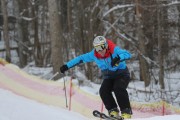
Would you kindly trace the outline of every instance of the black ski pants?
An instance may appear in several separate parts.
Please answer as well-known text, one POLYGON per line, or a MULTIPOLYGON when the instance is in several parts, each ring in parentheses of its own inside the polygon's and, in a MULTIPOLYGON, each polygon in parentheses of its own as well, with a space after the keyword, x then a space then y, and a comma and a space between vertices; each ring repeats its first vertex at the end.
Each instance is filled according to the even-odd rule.
POLYGON ((123 70, 122 70, 119 75, 115 78, 111 77, 107 79, 104 79, 102 83, 99 91, 100 95, 101 98, 105 106, 108 111, 112 109, 117 108, 119 106, 120 110, 122 111, 127 108, 129 108, 131 109, 128 93, 126 89, 130 81, 130 75, 128 70, 127 68, 123 70), (114 97, 113 96, 112 92, 114 92, 114 94, 116 98, 118 105, 117 107, 117 105, 114 97))

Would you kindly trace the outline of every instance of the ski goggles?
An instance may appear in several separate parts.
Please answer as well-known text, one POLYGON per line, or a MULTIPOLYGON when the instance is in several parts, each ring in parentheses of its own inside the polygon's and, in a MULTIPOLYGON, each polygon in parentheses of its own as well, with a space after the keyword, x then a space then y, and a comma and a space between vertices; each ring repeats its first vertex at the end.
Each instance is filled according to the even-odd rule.
POLYGON ((103 45, 94 46, 95 50, 98 52, 103 50, 106 49, 106 45, 105 44, 101 44, 103 45))

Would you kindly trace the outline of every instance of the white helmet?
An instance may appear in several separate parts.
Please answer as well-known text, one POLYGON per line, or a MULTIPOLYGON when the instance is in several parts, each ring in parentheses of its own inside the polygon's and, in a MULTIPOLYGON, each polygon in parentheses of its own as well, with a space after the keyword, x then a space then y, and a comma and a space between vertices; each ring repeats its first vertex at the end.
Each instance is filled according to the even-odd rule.
POLYGON ((93 45, 96 50, 97 51, 101 50, 106 48, 107 50, 108 45, 105 37, 101 36, 97 36, 97 38, 96 36, 93 42, 93 45), (102 48, 103 49, 101 49, 101 48, 102 48))
POLYGON ((106 42, 106 38, 102 36, 98 36, 94 38, 93 45, 94 47, 97 46, 108 43, 106 42))

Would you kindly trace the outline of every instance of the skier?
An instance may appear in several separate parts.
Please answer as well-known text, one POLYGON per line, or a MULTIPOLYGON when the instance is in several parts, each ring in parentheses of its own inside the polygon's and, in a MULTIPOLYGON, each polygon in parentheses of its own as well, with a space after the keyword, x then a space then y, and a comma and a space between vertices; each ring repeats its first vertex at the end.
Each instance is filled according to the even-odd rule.
POLYGON ((79 56, 71 60, 66 64, 61 66, 60 68, 60 72, 63 73, 69 69, 81 63, 91 62, 95 62, 97 65, 101 70, 103 78, 103 81, 99 90, 100 96, 105 106, 108 111, 110 117, 120 118, 118 106, 119 106, 121 113, 121 117, 125 119, 127 118, 131 118, 132 112, 129 99, 128 93, 126 89, 130 81, 130 74, 126 65, 125 60, 127 60, 131 58, 131 54, 127 51, 122 49, 114 44, 111 40, 109 40, 102 36, 96 36, 93 42, 94 49, 91 51, 85 54, 79 56), (114 93, 115 98, 116 96, 117 104, 114 97, 113 96, 112 92, 114 92, 114 93))

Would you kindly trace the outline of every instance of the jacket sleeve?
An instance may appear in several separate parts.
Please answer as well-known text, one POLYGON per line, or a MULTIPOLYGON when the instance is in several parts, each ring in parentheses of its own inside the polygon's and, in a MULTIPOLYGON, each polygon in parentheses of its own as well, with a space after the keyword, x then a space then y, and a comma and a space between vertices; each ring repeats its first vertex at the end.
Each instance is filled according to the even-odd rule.
POLYGON ((114 52, 118 54, 120 58, 120 61, 122 61, 130 59, 132 57, 131 53, 126 50, 122 49, 117 46, 116 45, 114 52))
POLYGON ((79 56, 73 59, 68 62, 67 63, 68 68, 71 68, 81 63, 92 62, 94 61, 93 57, 94 59, 94 52, 92 49, 92 51, 85 54, 79 56))

